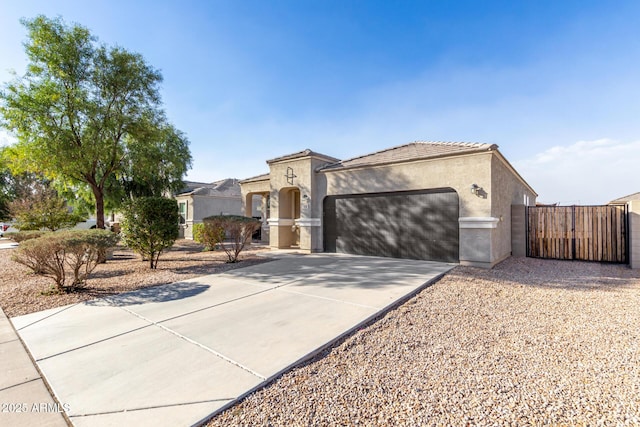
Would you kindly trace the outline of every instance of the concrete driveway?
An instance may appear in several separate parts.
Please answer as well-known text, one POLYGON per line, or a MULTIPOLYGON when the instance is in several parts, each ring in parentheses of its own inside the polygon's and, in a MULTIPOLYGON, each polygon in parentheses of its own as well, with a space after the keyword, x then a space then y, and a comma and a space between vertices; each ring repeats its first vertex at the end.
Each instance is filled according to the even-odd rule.
POLYGON ((172 426, 197 424, 324 347, 437 278, 455 265, 442 263, 333 254, 286 255, 268 263, 111 297, 44 311, 11 319, 59 401, 75 426, 139 425, 172 426))

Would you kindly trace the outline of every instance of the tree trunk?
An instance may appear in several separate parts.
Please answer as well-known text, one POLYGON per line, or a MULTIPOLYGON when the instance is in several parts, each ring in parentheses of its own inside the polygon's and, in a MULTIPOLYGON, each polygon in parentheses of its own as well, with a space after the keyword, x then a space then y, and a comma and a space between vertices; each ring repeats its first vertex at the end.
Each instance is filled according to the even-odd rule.
POLYGON ((104 196, 103 189, 97 186, 92 186, 92 189, 94 196, 96 204, 96 229, 104 229, 105 225, 104 218, 104 196))
MULTIPOLYGON (((102 188, 96 185, 91 185, 92 191, 93 192, 96 204, 96 229, 105 229, 104 214, 104 193, 102 188)), ((105 264, 107 260, 106 253, 106 249, 99 249, 97 256, 97 262, 101 264, 105 264)))

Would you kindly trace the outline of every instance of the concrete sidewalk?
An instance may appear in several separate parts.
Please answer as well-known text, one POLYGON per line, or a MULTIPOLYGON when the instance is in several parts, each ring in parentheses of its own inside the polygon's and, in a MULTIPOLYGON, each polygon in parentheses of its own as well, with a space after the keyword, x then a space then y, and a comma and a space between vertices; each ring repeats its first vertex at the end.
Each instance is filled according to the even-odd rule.
POLYGON ((62 414, 63 407, 54 401, 13 327, 1 309, 0 310, 0 426, 27 427, 31 426, 64 427, 68 425, 62 414))
POLYGON ((172 426, 197 424, 316 352, 451 269, 454 265, 431 262, 328 254, 292 255, 267 263, 176 283, 17 317, 12 321, 72 422, 77 426, 135 425, 172 426))

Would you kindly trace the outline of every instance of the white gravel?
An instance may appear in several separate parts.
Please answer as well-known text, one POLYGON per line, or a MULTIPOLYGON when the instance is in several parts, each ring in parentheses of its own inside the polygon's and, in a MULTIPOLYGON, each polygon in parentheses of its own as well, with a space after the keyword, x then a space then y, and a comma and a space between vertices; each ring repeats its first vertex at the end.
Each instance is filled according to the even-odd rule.
POLYGON ((208 426, 249 425, 514 425, 640 425, 640 273, 622 266, 593 263, 541 260, 513 257, 491 270, 458 267, 437 283, 367 327, 363 328, 303 366, 289 372, 211 420, 208 426))

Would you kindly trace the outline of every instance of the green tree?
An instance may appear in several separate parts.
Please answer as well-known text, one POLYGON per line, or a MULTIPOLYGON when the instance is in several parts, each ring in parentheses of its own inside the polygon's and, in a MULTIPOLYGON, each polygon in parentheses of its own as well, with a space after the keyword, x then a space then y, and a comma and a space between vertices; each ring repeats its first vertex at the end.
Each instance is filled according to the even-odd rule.
POLYGON ((178 237, 178 206, 176 200, 159 197, 141 197, 132 200, 125 205, 122 227, 123 243, 136 252, 142 255, 143 259, 149 260, 151 270, 156 268, 160 255, 165 249, 170 248, 178 237))
POLYGON ((44 16, 22 21, 29 32, 25 47, 29 62, 25 75, 8 84, 0 94, 0 114, 4 119, 1 124, 18 137, 18 143, 8 149, 13 171, 42 171, 49 178, 72 185, 86 185, 94 198, 97 227, 104 227, 105 199, 115 200, 127 192, 123 187, 125 182, 132 182, 139 187, 153 188, 154 193, 178 187, 182 177, 191 163, 187 139, 167 122, 160 103, 159 86, 162 79, 160 72, 146 63, 142 56, 119 47, 108 47, 97 42, 87 28, 77 25, 67 26, 61 18, 49 19, 44 16), (159 169, 154 160, 162 163, 161 173, 153 176, 159 169))
POLYGON ((49 187, 48 182, 34 180, 31 186, 21 190, 19 197, 8 204, 12 217, 16 219, 16 227, 22 231, 29 230, 37 230, 46 229, 52 231, 73 226, 77 223, 86 220, 86 217, 71 211, 67 205, 66 201, 60 197, 54 189, 49 187))
POLYGON ((0 220, 5 221, 11 219, 11 214, 9 208, 9 204, 15 197, 15 189, 13 180, 13 176, 10 170, 6 165, 0 164, 0 220))

